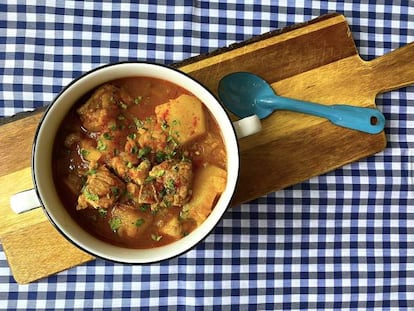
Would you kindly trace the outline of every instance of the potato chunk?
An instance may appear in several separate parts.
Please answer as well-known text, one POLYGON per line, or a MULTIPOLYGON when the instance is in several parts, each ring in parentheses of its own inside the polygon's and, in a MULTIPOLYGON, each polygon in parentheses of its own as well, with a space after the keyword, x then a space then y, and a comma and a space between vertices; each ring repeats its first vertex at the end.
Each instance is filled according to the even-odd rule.
POLYGON ((184 94, 166 103, 156 106, 155 111, 158 122, 168 124, 170 135, 181 145, 186 144, 205 134, 206 132, 206 120, 203 105, 199 99, 194 96, 184 94))
POLYGON ((226 185, 226 180, 227 174, 225 170, 213 165, 208 165, 200 169, 195 173, 193 184, 193 195, 190 201, 183 206, 182 215, 183 219, 189 218, 194 219, 198 226, 206 219, 211 212, 218 198, 224 190, 226 185))
POLYGON ((159 230, 159 231, 161 234, 162 235, 168 235, 177 239, 181 238, 183 236, 182 232, 182 228, 179 219, 176 217, 171 217, 159 230))
POLYGON ((124 237, 132 238, 136 238, 142 235, 148 228, 151 224, 153 219, 153 215, 148 212, 144 212, 137 208, 124 204, 117 204, 112 211, 112 217, 110 221, 113 231, 116 231, 119 236, 124 237))

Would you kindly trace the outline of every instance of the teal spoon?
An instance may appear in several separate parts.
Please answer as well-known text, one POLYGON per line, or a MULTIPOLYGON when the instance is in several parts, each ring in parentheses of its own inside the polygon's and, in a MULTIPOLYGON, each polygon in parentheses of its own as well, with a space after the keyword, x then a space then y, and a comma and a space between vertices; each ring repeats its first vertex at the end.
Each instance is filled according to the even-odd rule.
POLYGON ((275 111, 280 110, 285 110, 303 113, 324 118, 336 125, 347 128, 371 134, 378 134, 384 129, 385 123, 385 116, 377 109, 338 104, 332 105, 323 105, 284 97, 276 95, 272 87, 266 81, 254 74, 246 72, 235 72, 224 77, 219 81, 218 94, 223 104, 233 113, 240 118, 244 118, 255 114, 261 119, 265 118, 275 111))

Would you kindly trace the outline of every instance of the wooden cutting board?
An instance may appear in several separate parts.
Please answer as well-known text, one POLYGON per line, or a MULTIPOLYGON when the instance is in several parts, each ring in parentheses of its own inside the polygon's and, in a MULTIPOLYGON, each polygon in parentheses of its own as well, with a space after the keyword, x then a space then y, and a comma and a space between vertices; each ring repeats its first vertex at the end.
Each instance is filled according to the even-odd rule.
MULTIPOLYGON (((258 74, 271 83, 279 95, 326 104, 343 103, 366 107, 375 107, 375 98, 377 94, 399 88, 414 83, 414 43, 408 45, 372 61, 366 62, 359 57, 346 20, 342 15, 330 14, 318 18, 307 23, 268 33, 229 47, 173 65, 205 84, 215 94, 220 78, 229 73, 237 71, 248 71, 258 74)), ((383 150, 387 146, 385 133, 372 135, 337 127, 320 118, 289 112, 280 111, 263 120, 263 132, 240 140, 241 160, 240 178, 232 206, 236 205, 303 181, 383 150)), ((17 215, 12 212, 9 205, 9 198, 12 194, 32 187, 30 167, 31 146, 35 129, 41 116, 42 110, 8 119, 0 128, 0 210, 0 238, 15 280, 21 284, 31 282, 94 259, 93 257, 77 249, 59 235, 40 209, 17 215)))

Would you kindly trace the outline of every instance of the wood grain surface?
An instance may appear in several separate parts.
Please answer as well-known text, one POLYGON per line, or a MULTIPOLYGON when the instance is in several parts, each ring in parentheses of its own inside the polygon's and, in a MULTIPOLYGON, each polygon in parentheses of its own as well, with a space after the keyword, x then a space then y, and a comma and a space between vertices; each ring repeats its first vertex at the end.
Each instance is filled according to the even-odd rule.
MULTIPOLYGON (((364 107, 375 107, 375 97, 379 93, 396 89, 414 83, 414 44, 410 44, 370 62, 363 61, 359 56, 345 18, 341 15, 330 14, 304 24, 265 34, 203 56, 196 57, 174 65, 206 85, 215 94, 219 80, 226 74, 237 71, 248 71, 258 74, 268 81, 279 95, 326 104, 344 103, 364 107)), ((371 135, 334 126, 324 119, 291 112, 280 111, 263 120, 263 131, 240 140, 241 169, 238 185, 232 204, 234 206, 300 182, 381 151, 386 147, 386 136, 384 132, 376 135, 371 135)), ((0 238, 15 280, 21 284, 31 282, 95 258, 79 250, 66 241, 48 221, 40 209, 17 215, 12 212, 9 205, 9 198, 12 194, 32 187, 30 166, 32 142, 37 125, 42 115, 42 110, 14 120, 1 126, 0 137, 0 208, 0 238)))

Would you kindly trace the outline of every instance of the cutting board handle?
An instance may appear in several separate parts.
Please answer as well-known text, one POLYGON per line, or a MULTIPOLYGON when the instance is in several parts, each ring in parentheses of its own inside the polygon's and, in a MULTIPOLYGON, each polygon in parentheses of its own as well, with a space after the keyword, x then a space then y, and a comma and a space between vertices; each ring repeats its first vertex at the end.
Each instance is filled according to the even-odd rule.
POLYGON ((414 84, 414 42, 397 49, 374 60, 367 62, 371 68, 370 83, 376 92, 376 94, 383 93, 401 88, 409 85, 414 84))

